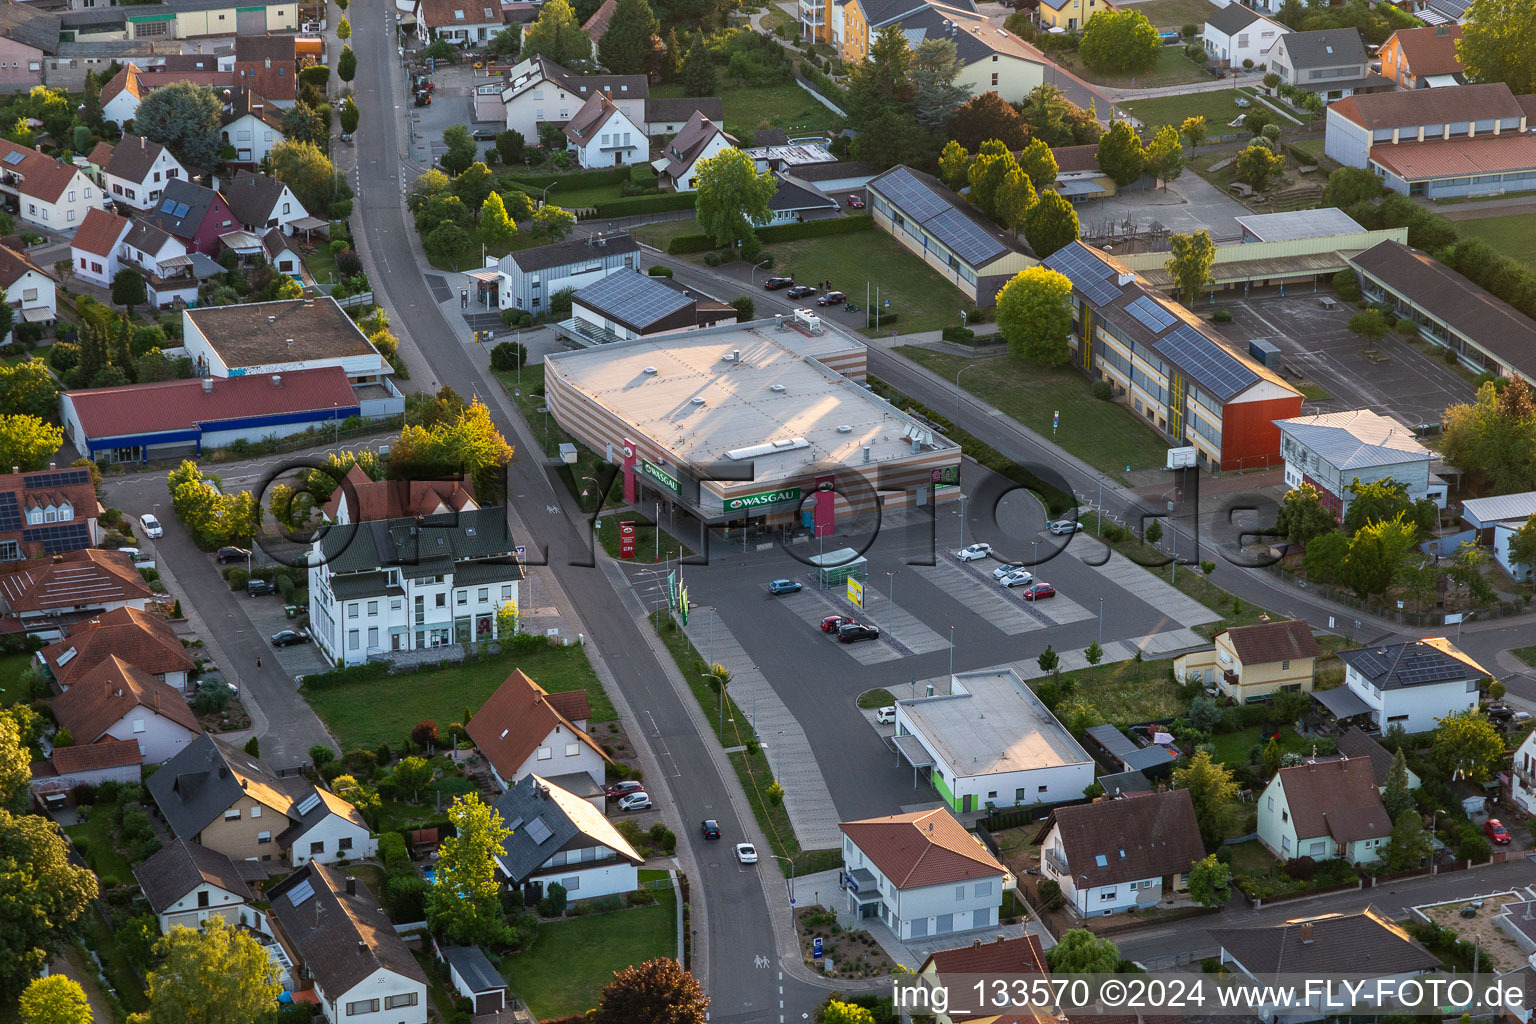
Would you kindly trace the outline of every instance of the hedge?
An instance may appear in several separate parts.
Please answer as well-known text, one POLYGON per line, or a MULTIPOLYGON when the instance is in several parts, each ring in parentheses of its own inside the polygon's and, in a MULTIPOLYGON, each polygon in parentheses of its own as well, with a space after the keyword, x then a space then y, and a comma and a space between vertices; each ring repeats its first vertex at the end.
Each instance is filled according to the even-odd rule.
POLYGON ((385 662, 370 662, 359 665, 306 675, 303 681, 304 688, 313 690, 327 688, 353 682, 377 680, 387 677, 390 673, 390 665, 385 662))
MULTIPOLYGON (((874 223, 871 215, 860 214, 763 227, 757 230, 756 235, 760 242, 766 244, 791 241, 806 238, 846 234, 872 229, 874 223)), ((680 235, 669 241, 667 252, 674 255, 702 252, 717 248, 713 236, 705 235, 680 235)))
MULTIPOLYGON (((629 180, 631 171, 629 166, 622 165, 617 167, 571 173, 558 173, 539 175, 504 175, 502 180, 512 186, 524 189, 541 190, 557 182, 562 182, 571 188, 578 188, 609 184, 618 184, 629 180)), ((550 190, 557 193, 558 189, 550 190)))
POLYGON ((624 197, 599 203, 595 207, 596 215, 600 217, 614 217, 656 212, 675 211, 695 208, 696 194, 688 192, 624 197))
POLYGON ((683 235, 675 237, 669 241, 666 252, 674 255, 704 252, 718 248, 713 235, 683 235))

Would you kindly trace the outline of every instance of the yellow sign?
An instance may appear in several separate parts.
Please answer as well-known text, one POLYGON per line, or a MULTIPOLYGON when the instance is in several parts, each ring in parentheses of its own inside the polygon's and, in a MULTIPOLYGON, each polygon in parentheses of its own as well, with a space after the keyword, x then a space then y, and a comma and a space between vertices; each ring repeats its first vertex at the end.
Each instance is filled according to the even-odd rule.
POLYGON ((847 580, 847 589, 846 593, 847 599, 856 606, 863 609, 863 594, 864 588, 861 581, 850 576, 847 580))

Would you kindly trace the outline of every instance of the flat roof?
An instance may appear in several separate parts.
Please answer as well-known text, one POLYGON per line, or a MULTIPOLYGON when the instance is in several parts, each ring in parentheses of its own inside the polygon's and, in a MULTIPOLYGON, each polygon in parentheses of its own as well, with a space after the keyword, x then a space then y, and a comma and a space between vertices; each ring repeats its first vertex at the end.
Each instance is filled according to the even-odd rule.
POLYGON ((1279 241, 1298 240, 1349 234, 1363 233, 1366 229, 1338 208, 1321 208, 1237 217, 1236 222, 1260 241, 1279 241))
POLYGON ((953 678, 959 692, 897 701, 904 715, 952 771, 966 777, 1093 762, 1090 756, 1012 669, 961 673, 953 678))
POLYGON ((1486 525, 1499 522, 1524 521, 1536 514, 1536 491, 1523 492, 1464 500, 1462 504, 1464 517, 1486 525))
POLYGON ((312 300, 298 299, 217 307, 189 308, 183 312, 230 368, 379 354, 333 298, 322 296, 312 300))
POLYGON ((600 348, 546 355, 546 377, 573 389, 685 463, 754 459, 755 481, 793 478, 812 466, 827 462, 863 464, 862 447, 870 447, 870 465, 912 457, 909 429, 927 439, 921 451, 955 450, 957 446, 818 360, 862 352, 862 343, 828 326, 815 336, 765 320, 693 332, 612 344, 600 348))

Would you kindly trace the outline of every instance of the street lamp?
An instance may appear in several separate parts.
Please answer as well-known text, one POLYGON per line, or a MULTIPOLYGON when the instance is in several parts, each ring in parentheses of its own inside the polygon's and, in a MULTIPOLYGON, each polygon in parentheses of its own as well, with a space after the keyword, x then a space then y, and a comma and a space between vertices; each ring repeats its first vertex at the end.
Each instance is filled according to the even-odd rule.
POLYGON ((949 628, 950 636, 950 642, 949 673, 951 677, 951 686, 953 685, 954 667, 954 632, 955 628, 952 624, 949 628))
POLYGON ((1102 649, 1103 604, 1104 599, 1101 595, 1098 599, 1098 643, 1102 649))
POLYGON ((547 204, 547 192, 554 187, 559 184, 558 180, 552 182, 541 190, 541 206, 547 204))
POLYGON ((896 611, 896 607, 894 599, 894 589, 896 576, 900 575, 900 570, 888 571, 885 574, 889 579, 890 600, 891 604, 890 615, 890 620, 888 629, 894 640, 894 619, 896 611))
POLYGON ((795 865, 792 859, 779 855, 769 854, 775 859, 788 863, 790 871, 789 877, 786 881, 786 885, 788 896, 791 901, 795 900, 794 889, 795 865))
POLYGON ((751 268, 749 280, 755 288, 755 271, 772 262, 773 257, 769 256, 751 268))
POLYGON ((724 727, 724 710, 723 701, 726 685, 724 678, 715 672, 703 673, 703 678, 715 681, 718 688, 719 700, 719 716, 720 720, 719 731, 722 744, 725 740, 724 727))
MULTIPOLYGON (((595 478, 590 476, 582 476, 578 479, 585 481, 590 481, 596 487, 600 487, 599 481, 595 478)), ((589 490, 584 487, 580 495, 584 498, 589 496, 589 490)))

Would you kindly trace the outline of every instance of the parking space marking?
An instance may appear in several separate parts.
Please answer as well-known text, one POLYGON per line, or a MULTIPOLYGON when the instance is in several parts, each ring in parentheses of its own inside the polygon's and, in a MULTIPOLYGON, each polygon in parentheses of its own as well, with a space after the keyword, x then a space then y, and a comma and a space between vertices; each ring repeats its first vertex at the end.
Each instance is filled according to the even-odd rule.
POLYGON ((1049 618, 1057 625, 1063 625, 1096 617, 1096 612, 1091 612, 1076 602, 1063 596, 1058 590, 1056 596, 1032 605, 1037 612, 1049 618))
MULTIPOLYGON (((822 591, 809 587, 802 591, 781 600, 797 616, 819 631, 822 620, 829 614, 852 614, 868 621, 873 621, 846 601, 835 601, 822 591)), ((849 644, 840 643, 830 635, 823 634, 826 643, 842 651, 864 666, 897 659, 905 655, 894 648, 882 626, 880 639, 849 644)))
POLYGON ((945 592, 956 598, 994 627, 1009 635, 1018 635, 1052 624, 1043 616, 1031 614, 1026 603, 1009 597, 991 575, 994 564, 989 560, 982 560, 979 564, 986 566, 985 570, 968 568, 971 563, 960 563, 951 556, 938 558, 935 565, 915 567, 917 571, 945 592), (967 589, 960 589, 962 583, 967 589))

